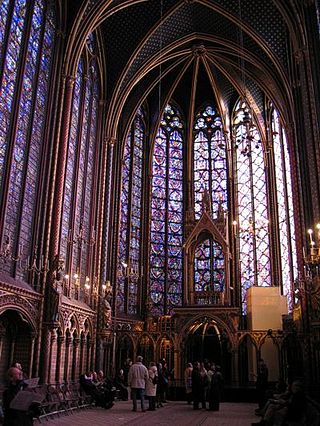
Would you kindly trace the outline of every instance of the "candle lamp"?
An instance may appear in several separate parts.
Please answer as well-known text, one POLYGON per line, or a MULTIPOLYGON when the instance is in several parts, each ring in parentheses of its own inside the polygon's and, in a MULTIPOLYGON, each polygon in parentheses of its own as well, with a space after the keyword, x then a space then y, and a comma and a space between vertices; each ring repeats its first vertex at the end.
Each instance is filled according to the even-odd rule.
POLYGON ((303 248, 303 258, 306 265, 316 265, 320 264, 320 223, 317 223, 314 227, 314 229, 310 228, 307 231, 307 249, 303 248))

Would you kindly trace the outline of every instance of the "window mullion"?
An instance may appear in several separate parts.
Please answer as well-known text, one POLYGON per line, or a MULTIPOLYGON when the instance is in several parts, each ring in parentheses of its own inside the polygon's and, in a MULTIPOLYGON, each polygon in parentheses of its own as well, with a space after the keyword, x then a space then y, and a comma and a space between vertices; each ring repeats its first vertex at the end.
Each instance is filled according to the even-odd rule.
POLYGON ((9 39, 10 32, 13 15, 15 5, 15 1, 11 1, 9 0, 9 6, 6 21, 6 25, 4 33, 4 40, 0 57, 0 84, 2 83, 4 68, 5 63, 8 49, 9 39))
POLYGON ((170 169, 170 157, 169 159, 170 151, 170 140, 171 134, 166 133, 166 204, 165 227, 165 255, 164 270, 165 274, 164 287, 164 314, 167 314, 167 309, 168 305, 167 302, 168 280, 168 245, 169 211, 168 212, 169 204, 169 191, 170 169))

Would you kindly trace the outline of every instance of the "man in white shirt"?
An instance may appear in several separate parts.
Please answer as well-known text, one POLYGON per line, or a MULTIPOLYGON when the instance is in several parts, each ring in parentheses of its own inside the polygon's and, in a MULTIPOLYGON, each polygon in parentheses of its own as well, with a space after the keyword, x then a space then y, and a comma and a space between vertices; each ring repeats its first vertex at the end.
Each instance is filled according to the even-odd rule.
POLYGON ((141 401, 141 411, 144 412, 146 411, 144 405, 144 395, 146 383, 148 379, 148 371, 146 367, 142 363, 143 358, 140 356, 138 356, 136 362, 130 367, 128 377, 128 383, 131 388, 131 395, 133 402, 133 411, 137 411, 137 398, 140 397, 141 401))

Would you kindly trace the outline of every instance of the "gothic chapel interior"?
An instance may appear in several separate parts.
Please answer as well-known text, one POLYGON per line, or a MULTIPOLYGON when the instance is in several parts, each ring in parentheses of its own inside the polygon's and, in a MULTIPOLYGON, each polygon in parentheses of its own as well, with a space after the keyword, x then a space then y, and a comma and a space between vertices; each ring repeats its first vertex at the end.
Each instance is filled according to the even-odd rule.
POLYGON ((166 358, 177 387, 183 382, 183 372, 187 362, 206 359, 221 365, 227 386, 242 387, 255 383, 258 359, 263 358, 269 367, 269 380, 288 379, 294 374, 303 378, 309 389, 316 390, 320 382, 320 224, 320 151, 319 147, 320 1, 314 0, 0 0, 0 383, 4 384, 7 368, 15 361, 22 363, 25 374, 50 384, 77 381, 82 372, 101 369, 111 376, 130 358, 142 355, 146 363, 166 358))

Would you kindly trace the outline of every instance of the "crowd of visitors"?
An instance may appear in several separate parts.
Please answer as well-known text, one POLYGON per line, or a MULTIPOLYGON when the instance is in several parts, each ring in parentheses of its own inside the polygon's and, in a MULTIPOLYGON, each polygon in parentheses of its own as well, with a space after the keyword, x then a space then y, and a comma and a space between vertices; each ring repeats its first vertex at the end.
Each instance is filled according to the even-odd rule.
POLYGON ((167 403, 166 398, 168 390, 169 378, 169 373, 166 361, 163 360, 157 364, 154 362, 149 363, 149 369, 142 364, 143 358, 138 355, 136 362, 131 365, 128 371, 128 385, 131 390, 131 398, 133 402, 133 411, 137 411, 137 399, 140 399, 141 403, 141 411, 146 412, 145 401, 146 396, 149 402, 147 411, 153 411, 157 408, 163 407, 163 403, 167 403))
MULTIPOLYGON (((114 380, 107 378, 102 371, 96 372, 92 371, 80 376, 80 384, 84 392, 92 397, 95 405, 108 409, 114 405, 115 398, 126 401, 130 398, 132 402, 132 411, 138 411, 138 401, 140 401, 141 412, 153 411, 164 406, 167 400, 169 381, 172 377, 172 371, 170 374, 165 358, 158 363, 151 362, 147 368, 144 364, 142 356, 138 356, 135 363, 127 359, 122 369, 117 372, 114 380), (147 408, 144 399, 149 400, 147 408)), ((258 364, 256 380, 258 407, 254 413, 262 418, 257 424, 269 426, 320 426, 320 409, 319 404, 307 396, 300 380, 293 380, 287 385, 280 380, 273 391, 269 389, 268 374, 268 369, 264 361, 260 360, 258 364)), ((221 398, 223 397, 224 381, 220 366, 209 362, 195 362, 187 364, 184 373, 184 381, 187 404, 192 405, 194 410, 204 409, 219 411, 221 398)), ((28 380, 24 380, 24 375, 20 364, 15 362, 8 371, 8 385, 3 395, 4 426, 28 426, 33 424, 33 418, 36 414, 37 405, 32 403, 26 412, 16 410, 12 402, 18 393, 28 388, 28 380)))
POLYGON ((114 404, 116 389, 111 380, 104 376, 103 370, 98 372, 89 372, 85 374, 80 376, 80 384, 83 389, 86 393, 92 397, 96 405, 101 407, 107 409, 111 408, 114 404))
POLYGON ((206 409, 208 404, 208 410, 215 411, 219 411, 221 398, 223 391, 223 378, 220 366, 213 363, 206 362, 204 363, 194 362, 194 364, 188 363, 184 373, 185 383, 185 387, 187 398, 187 403, 190 404, 193 400, 193 409, 198 410, 201 403, 201 408, 206 409))

